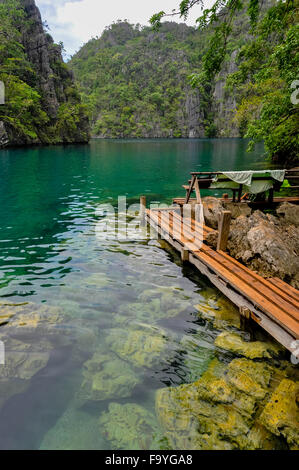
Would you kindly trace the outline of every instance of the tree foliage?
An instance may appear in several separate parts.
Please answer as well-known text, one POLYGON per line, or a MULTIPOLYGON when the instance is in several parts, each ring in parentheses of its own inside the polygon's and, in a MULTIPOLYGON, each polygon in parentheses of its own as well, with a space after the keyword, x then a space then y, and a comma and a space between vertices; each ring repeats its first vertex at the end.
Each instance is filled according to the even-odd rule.
POLYGON ((70 65, 80 86, 83 101, 88 108, 93 125, 92 134, 113 138, 130 137, 174 137, 189 136, 185 128, 186 116, 186 93, 194 93, 187 82, 187 78, 198 62, 198 51, 202 50, 201 40, 192 28, 174 23, 165 23, 159 33, 153 33, 150 27, 141 28, 125 22, 117 22, 106 29, 102 37, 90 41, 72 58, 70 65))
MULTIPOLYGON (((203 0, 185 0, 180 3, 178 11, 170 13, 186 18, 190 9, 196 5, 201 5, 202 13, 197 22, 201 32, 213 27, 213 33, 210 39, 208 48, 202 59, 202 66, 200 72, 192 73, 189 78, 191 84, 203 91, 217 78, 226 56, 232 28, 238 12, 245 8, 251 24, 251 31, 246 44, 240 48, 237 58, 238 69, 227 80, 226 90, 230 91, 237 100, 235 120, 239 126, 242 134, 251 139, 250 148, 258 141, 263 140, 269 155, 282 161, 293 163, 298 159, 299 150, 298 129, 298 104, 291 101, 295 80, 299 80, 299 55, 298 0, 268 1, 265 6, 263 0, 216 0, 211 8, 204 8, 203 0)), ((154 29, 158 29, 167 13, 159 12, 150 19, 154 29)))

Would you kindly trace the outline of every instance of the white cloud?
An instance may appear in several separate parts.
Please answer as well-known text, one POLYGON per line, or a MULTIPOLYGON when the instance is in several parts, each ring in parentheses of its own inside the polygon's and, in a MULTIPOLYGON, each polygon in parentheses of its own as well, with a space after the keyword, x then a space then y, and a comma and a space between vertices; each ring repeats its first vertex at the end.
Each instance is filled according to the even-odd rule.
MULTIPOLYGON (((153 14, 162 10, 170 12, 179 5, 180 0, 152 0, 148 1, 144 0, 107 0, 36 0, 36 4, 40 8, 43 19, 50 25, 50 32, 56 41, 63 41, 68 54, 73 54, 80 46, 91 38, 96 36, 100 36, 104 29, 118 19, 125 19, 134 24, 139 23, 143 25, 148 24, 148 20, 153 14)), ((200 14, 201 11, 200 6, 194 6, 187 21, 188 25, 194 25, 196 19, 200 14)), ((211 4, 213 0, 207 0, 205 4, 211 4)), ((182 21, 182 19, 176 18, 176 21, 182 21)))

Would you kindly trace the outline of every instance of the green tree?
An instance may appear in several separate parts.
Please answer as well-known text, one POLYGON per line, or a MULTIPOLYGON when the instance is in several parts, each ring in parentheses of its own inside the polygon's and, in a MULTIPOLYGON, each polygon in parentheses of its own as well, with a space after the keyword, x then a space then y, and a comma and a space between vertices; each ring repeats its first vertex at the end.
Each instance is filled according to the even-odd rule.
MULTIPOLYGON (((298 123, 298 105, 291 100, 295 80, 299 78, 299 54, 298 1, 291 0, 272 2, 272 6, 264 12, 262 8, 263 2, 259 0, 250 0, 246 2, 239 0, 216 0, 211 8, 204 8, 204 0, 183 0, 180 4, 178 10, 170 14, 186 18, 191 8, 200 4, 203 10, 201 16, 197 20, 199 28, 204 32, 213 26, 213 33, 210 38, 208 48, 202 58, 202 71, 190 75, 189 79, 192 86, 199 88, 203 94, 207 92, 211 83, 220 71, 226 56, 233 24, 237 14, 245 8, 249 17, 251 26, 250 36, 246 44, 241 49, 238 55, 238 71, 228 78, 227 87, 238 99, 235 121, 239 124, 242 134, 251 139, 249 150, 255 142, 263 140, 269 155, 282 162, 295 163, 298 159, 299 150, 298 123)), ((160 29, 162 19, 168 15, 163 11, 154 15, 150 20, 155 29, 160 29)))

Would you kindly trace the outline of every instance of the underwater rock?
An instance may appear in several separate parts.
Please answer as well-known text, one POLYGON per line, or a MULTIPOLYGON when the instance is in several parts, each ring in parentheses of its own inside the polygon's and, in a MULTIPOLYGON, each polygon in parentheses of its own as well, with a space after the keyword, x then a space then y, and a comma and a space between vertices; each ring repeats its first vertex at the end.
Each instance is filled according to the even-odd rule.
POLYGON ((243 435, 239 437, 238 442, 240 450, 286 450, 286 446, 275 436, 271 433, 263 426, 259 423, 256 422, 250 430, 250 431, 247 435, 243 435))
POLYGON ((1 333, 8 337, 23 340, 35 346, 41 345, 41 350, 53 349, 55 347, 69 346, 73 348, 78 357, 85 354, 90 350, 95 342, 96 338, 94 330, 85 326, 84 320, 78 319, 74 323, 74 318, 70 315, 65 314, 65 311, 59 307, 42 304, 27 303, 22 305, 0 305, 0 311, 3 315, 10 316, 9 321, 1 327, 1 333))
POLYGON ((164 330, 151 326, 143 324, 140 324, 131 326, 131 329, 124 329, 116 328, 112 329, 110 334, 106 337, 106 345, 120 357, 138 367, 146 367, 150 368, 164 361, 167 350, 167 337, 164 330))
POLYGON ((250 395, 257 399, 263 399, 266 395, 268 386, 269 386, 272 373, 271 368, 267 364, 263 363, 250 361, 242 358, 243 359, 236 359, 231 362, 228 367, 227 378, 230 384, 245 394, 250 395))
POLYGON ((159 421, 166 434, 173 448, 179 448, 183 450, 221 450, 238 448, 238 439, 240 435, 246 435, 249 431, 247 420, 233 407, 234 393, 225 380, 224 375, 226 367, 215 359, 200 380, 192 384, 159 390, 156 397, 156 410, 159 421))
POLYGON ((188 308, 192 310, 192 306, 189 297, 183 294, 178 289, 171 287, 159 288, 146 290, 139 295, 137 302, 123 305, 120 307, 119 312, 124 315, 132 317, 141 321, 150 323, 165 318, 171 318, 176 316, 183 312, 188 308))
POLYGON ((298 405, 299 389, 299 384, 288 379, 281 380, 281 382, 272 394, 271 398, 265 407, 260 417, 260 422, 275 435, 285 437, 291 449, 299 450, 299 409, 298 405))
POLYGON ((225 331, 218 336, 215 341, 215 345, 220 348, 231 352, 238 355, 244 356, 250 359, 266 358, 270 358, 277 357, 281 354, 283 350, 279 345, 274 343, 257 341, 249 342, 244 341, 241 336, 235 333, 231 333, 225 331))
POLYGON ((281 448, 280 444, 275 436, 265 428, 264 423, 258 422, 259 410, 265 405, 265 398, 272 392, 270 387, 273 368, 263 363, 256 363, 251 360, 243 358, 233 360, 228 366, 217 359, 212 360, 207 370, 200 379, 192 384, 166 388, 159 390, 156 395, 156 413, 165 436, 173 449, 192 450, 244 449, 281 448))
POLYGON ((205 303, 196 305, 195 307, 198 311, 200 317, 212 322, 214 328, 221 329, 225 329, 231 326, 238 328, 240 327, 240 315, 237 309, 229 300, 224 297, 220 297, 215 299, 213 297, 208 299, 205 303))
POLYGON ((100 401, 108 399, 123 398, 130 397, 135 386, 140 382, 140 378, 135 373, 129 364, 121 360, 113 354, 106 354, 98 350, 83 366, 83 376, 84 378, 78 393, 78 398, 88 401, 100 401))
POLYGON ((224 375, 224 371, 223 364, 216 359, 214 359, 207 370, 200 379, 194 384, 196 387, 198 396, 202 399, 210 402, 221 403, 231 403, 234 401, 235 395, 232 389, 225 379, 224 375))
POLYGON ((66 410, 54 425, 44 436, 41 444, 38 450, 95 450, 104 449, 105 444, 98 431, 98 417, 94 410, 91 413, 79 407, 76 401, 71 401, 68 405, 66 410))
POLYGON ((40 371, 46 367, 50 358, 50 353, 51 345, 45 341, 40 343, 38 342, 33 346, 18 340, 6 337, 1 333, 0 339, 5 345, 5 364, 0 366, 0 388, 1 392, 0 399, 0 408, 8 399, 17 394, 23 393, 30 386, 30 379, 36 375, 40 371))
POLYGON ((7 324, 14 315, 14 314, 10 312, 6 312, 6 314, 1 308, 1 304, 0 307, 0 326, 3 325, 7 324))
POLYGON ((38 340, 32 345, 14 338, 10 338, 1 334, 0 336, 0 340, 4 342, 5 346, 5 364, 0 366, 0 379, 5 379, 5 378, 29 380, 48 364, 50 353, 53 347, 48 341, 42 339, 38 340))
POLYGON ((110 442, 113 449, 128 450, 154 450, 160 448, 158 441, 158 424, 154 415, 142 407, 137 404, 133 403, 122 405, 115 403, 110 403, 108 412, 104 412, 101 416, 99 421, 102 436, 106 438, 110 442))
POLYGON ((108 286, 111 281, 105 273, 97 273, 81 280, 84 287, 90 287, 100 289, 102 289, 108 286))
POLYGON ((46 366, 49 360, 49 352, 7 352, 5 359, 5 365, 0 367, 0 379, 5 378, 17 378, 25 380, 29 380, 30 379, 46 366))
POLYGON ((4 330, 10 335, 14 336, 19 334, 24 335, 38 332, 47 335, 57 333, 57 326, 61 324, 64 320, 63 313, 60 308, 43 304, 42 305, 30 303, 19 305, 12 305, 4 304, 0 305, 0 315, 10 317, 9 321, 5 326, 4 330))
POLYGON ((179 448, 182 450, 221 450, 232 449, 236 446, 229 439, 248 432, 248 428, 241 416, 234 410, 229 410, 223 405, 214 406, 203 400, 198 400, 197 386, 191 385, 183 385, 176 388, 163 389, 157 392, 156 403, 156 409, 160 424, 164 430, 165 434, 173 449, 179 448))
POLYGON ((187 368, 187 374, 185 377, 185 381, 189 383, 194 381, 198 379, 205 372, 214 356, 214 349, 213 345, 209 344, 202 339, 202 333, 200 330, 197 334, 187 335, 182 338, 180 343, 183 348, 184 356, 184 363, 187 368))

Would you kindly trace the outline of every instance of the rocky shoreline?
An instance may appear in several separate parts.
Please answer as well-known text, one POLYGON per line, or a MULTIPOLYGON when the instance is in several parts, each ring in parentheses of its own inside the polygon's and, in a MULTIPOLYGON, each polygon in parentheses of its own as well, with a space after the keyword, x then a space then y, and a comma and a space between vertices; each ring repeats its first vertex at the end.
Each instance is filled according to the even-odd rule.
MULTIPOLYGON (((212 197, 207 197, 203 199, 205 222, 208 226, 217 230, 219 215, 222 210, 229 210, 232 214, 232 220, 227 250, 231 256, 265 278, 277 277, 298 289, 299 283, 299 206, 285 202, 280 204, 272 213, 252 209, 249 203, 236 203, 228 202, 212 197)), ((211 247, 216 247, 217 236, 214 232, 206 241, 211 247)))

